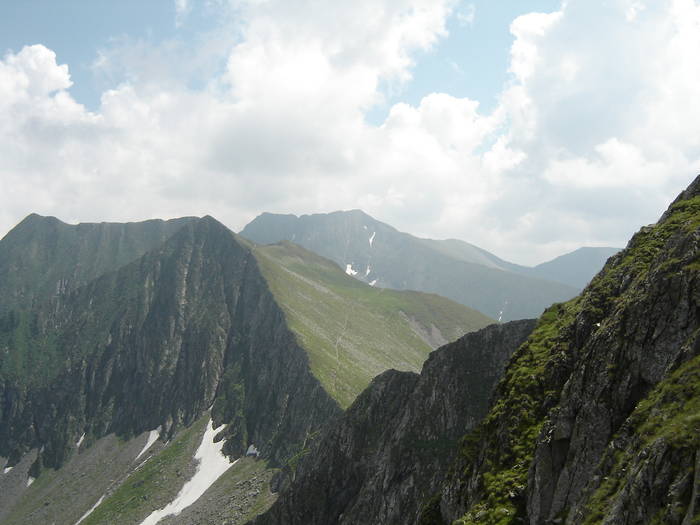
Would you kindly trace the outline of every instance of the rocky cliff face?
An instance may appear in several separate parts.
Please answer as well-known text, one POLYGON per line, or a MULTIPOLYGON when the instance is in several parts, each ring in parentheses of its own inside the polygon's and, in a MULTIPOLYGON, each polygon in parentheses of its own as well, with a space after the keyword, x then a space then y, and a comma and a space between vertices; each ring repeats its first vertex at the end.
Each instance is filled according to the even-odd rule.
POLYGON ((114 431, 127 437, 162 425, 166 435, 191 422, 212 405, 216 423, 226 422, 227 452, 238 455, 252 442, 274 463, 295 454, 297 445, 324 422, 341 411, 310 373, 307 356, 288 329, 282 313, 270 293, 249 249, 238 241, 231 232, 211 218, 188 222, 165 243, 126 266, 45 302, 30 312, 12 310, 0 320, 0 419, 0 456, 10 457, 10 465, 29 449, 41 449, 34 468, 35 475, 42 465, 58 466, 83 432, 88 441, 114 431))
POLYGON ((700 291, 698 284, 700 248, 700 176, 671 206, 657 224, 640 230, 621 253, 612 258, 579 298, 547 310, 530 338, 516 353, 498 387, 496 399, 482 425, 467 439, 451 480, 443 488, 438 523, 456 520, 460 523, 655 523, 690 524, 700 520, 700 471, 697 459, 700 448, 700 291))
POLYGON ((108 272, 113 271, 133 261, 159 246, 186 224, 197 220, 189 217, 167 221, 153 220, 137 223, 83 223, 76 225, 69 225, 53 217, 43 217, 32 213, 8 233, 0 242, 0 315, 12 309, 34 307, 43 300, 65 294, 108 272))
POLYGON ((455 453, 458 438, 485 415, 493 388, 512 352, 523 342, 534 326, 534 321, 520 321, 501 325, 492 325, 432 352, 420 375, 392 370, 378 376, 341 418, 307 448, 291 476, 293 480, 270 511, 254 523, 259 524, 403 524, 417 522, 424 501, 436 492, 455 453))

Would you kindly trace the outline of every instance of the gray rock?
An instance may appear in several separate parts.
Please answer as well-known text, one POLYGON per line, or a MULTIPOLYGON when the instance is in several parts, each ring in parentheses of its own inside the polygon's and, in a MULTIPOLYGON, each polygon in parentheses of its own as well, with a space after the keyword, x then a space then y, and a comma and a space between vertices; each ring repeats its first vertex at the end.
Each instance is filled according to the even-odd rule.
POLYGON ((322 434, 310 447, 293 474, 293 480, 270 511, 255 521, 256 525, 287 524, 404 524, 417 523, 423 502, 438 491, 447 469, 457 451, 458 439, 485 415, 493 388, 512 352, 522 343, 535 325, 528 320, 490 326, 432 352, 420 375, 404 372, 388 371, 378 376, 339 420, 322 434))

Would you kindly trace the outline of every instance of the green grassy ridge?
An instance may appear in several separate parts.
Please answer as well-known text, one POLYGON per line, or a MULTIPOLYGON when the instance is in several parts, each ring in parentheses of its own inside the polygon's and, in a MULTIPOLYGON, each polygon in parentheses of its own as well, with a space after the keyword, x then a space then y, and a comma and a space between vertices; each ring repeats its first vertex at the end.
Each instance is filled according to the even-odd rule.
POLYGON ((401 290, 410 289, 436 293, 477 309, 490 316, 510 320, 536 317, 551 303, 567 300, 577 294, 579 288, 530 275, 526 268, 503 261, 479 248, 457 240, 442 241, 417 238, 378 221, 358 210, 303 216, 264 214, 256 218, 241 231, 242 235, 262 244, 268 244, 285 239, 296 243, 336 262, 343 270, 348 263, 361 272, 355 277, 368 283, 376 279, 381 287, 401 290), (369 276, 362 272, 371 267, 369 276))
MULTIPOLYGON (((658 384, 643 401, 639 403, 625 424, 624 433, 634 436, 631 445, 620 451, 609 451, 601 463, 613 463, 613 468, 605 476, 604 481, 592 495, 587 505, 587 518, 584 525, 592 525, 601 521, 610 510, 610 500, 631 481, 628 476, 636 460, 661 441, 670 448, 670 454, 676 457, 693 457, 700 448, 700 355, 684 364, 666 379, 658 384)), ((663 514, 666 509, 662 509, 658 523, 664 523, 663 514)), ((675 471, 682 467, 678 465, 671 465, 675 471)), ((700 513, 693 522, 700 523, 700 513)))
POLYGON ((434 294, 374 288, 347 275, 333 262, 288 242, 254 247, 253 252, 276 300, 283 310, 289 326, 308 353, 312 372, 342 407, 347 407, 375 376, 389 368, 418 371, 432 348, 411 326, 413 322, 429 333, 434 325, 447 341, 495 322, 479 312, 434 294))
MULTIPOLYGON (((669 271, 673 265, 654 265, 655 260, 663 254, 666 243, 675 234, 692 232, 700 228, 700 196, 675 202, 659 223, 652 227, 644 228, 632 238, 627 248, 611 259, 580 296, 568 302, 553 306, 544 313, 533 333, 514 355, 497 389, 496 401, 485 420, 478 428, 464 438, 461 454, 465 477, 469 477, 476 468, 482 469, 480 497, 456 523, 463 525, 472 523, 500 525, 516 523, 525 518, 525 491, 528 470, 534 454, 537 438, 546 420, 548 410, 557 404, 563 383, 552 386, 552 371, 566 365, 572 357, 569 353, 569 335, 578 319, 584 318, 592 323, 601 322, 614 310, 633 300, 645 287, 639 286, 648 276, 650 271, 660 272, 669 271), (476 466, 479 459, 485 463, 480 467, 476 466)), ((680 271, 695 272, 698 265, 691 263, 680 271)))

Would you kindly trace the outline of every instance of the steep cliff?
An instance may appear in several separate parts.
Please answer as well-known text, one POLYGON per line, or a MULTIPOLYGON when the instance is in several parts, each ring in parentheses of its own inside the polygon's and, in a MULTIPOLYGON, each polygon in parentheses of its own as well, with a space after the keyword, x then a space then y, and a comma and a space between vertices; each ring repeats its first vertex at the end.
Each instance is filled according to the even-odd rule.
POLYGON ((209 217, 188 223, 160 247, 138 259, 75 290, 51 299, 31 311, 9 312, 0 323, 0 346, 5 350, 0 359, 0 456, 10 457, 10 465, 31 448, 41 448, 34 472, 38 474, 41 464, 57 468, 81 433, 89 440, 113 432, 127 437, 162 425, 166 436, 181 426, 189 424, 214 403, 213 412, 216 421, 230 423, 225 430, 228 453, 239 454, 252 442, 269 458, 279 461, 295 452, 294 447, 321 424, 340 410, 310 372, 307 356, 285 324, 284 315, 270 293, 249 249, 238 242, 230 231, 209 217))
POLYGON ((85 223, 70 225, 55 218, 31 214, 22 221, 0 240, 0 315, 12 309, 34 307, 45 299, 67 293, 108 272, 113 271, 135 260, 159 246, 186 224, 197 219, 188 217, 166 221, 155 220, 133 223, 85 223))
POLYGON ((441 348, 431 354, 420 375, 390 370, 377 377, 339 420, 322 434, 304 453, 293 473, 293 480, 269 512, 257 520, 256 524, 400 524, 416 522, 423 501, 436 492, 455 453, 457 440, 467 428, 471 428, 485 415, 493 388, 512 352, 523 342, 534 326, 534 321, 518 321, 502 325, 492 325, 441 348))
POLYGON ((697 458, 700 447, 700 360, 700 319, 698 277, 700 250, 700 176, 670 207, 656 225, 643 228, 575 300, 548 309, 525 344, 515 354, 497 388, 496 399, 482 425, 466 438, 452 479, 443 488, 439 522, 478 523, 666 523, 686 525, 700 521, 700 470, 697 458))

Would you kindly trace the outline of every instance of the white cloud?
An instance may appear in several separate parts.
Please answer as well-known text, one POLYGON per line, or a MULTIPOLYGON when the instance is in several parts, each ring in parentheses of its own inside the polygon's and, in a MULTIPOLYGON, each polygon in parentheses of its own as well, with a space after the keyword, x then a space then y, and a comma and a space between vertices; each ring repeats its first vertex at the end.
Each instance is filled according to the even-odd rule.
MULTIPOLYGON (((269 0, 218 2, 224 24, 191 50, 177 41, 159 43, 124 42, 102 52, 97 67, 112 84, 94 114, 70 98, 70 74, 47 47, 31 46, 0 60, 0 172, 5 190, 0 196, 0 224, 5 230, 32 210, 70 220, 113 220, 212 214, 236 229, 261 211, 306 213, 359 207, 400 228, 430 236, 463 238, 518 261, 535 262, 583 244, 620 244, 641 224, 654 220, 667 202, 700 170, 700 144, 694 127, 700 118, 700 105, 694 104, 700 79, 695 50, 700 49, 700 7, 693 0, 675 0, 667 4, 622 0, 605 4, 570 0, 557 13, 525 15, 512 22, 511 78, 495 111, 484 115, 477 102, 441 93, 428 94, 417 106, 396 103, 381 126, 368 125, 365 112, 382 99, 382 87, 409 82, 416 57, 434 47, 446 33, 446 20, 459 4, 448 0, 359 0, 353 3, 269 0)), ((176 13, 187 14, 189 2, 176 2, 176 13)))
POLYGON ((175 25, 177 28, 181 27, 184 23, 190 12, 192 8, 190 0, 175 0, 175 25))
POLYGON ((628 4, 625 12, 625 16, 628 22, 631 22, 635 20, 640 12, 644 10, 646 7, 642 2, 638 1, 633 1, 628 4))
POLYGON ((527 154, 528 159, 510 174, 515 190, 538 200, 530 213, 525 206, 508 218, 517 221, 518 215, 529 218, 510 235, 503 226, 502 242, 518 242, 519 235, 529 239, 549 229, 554 220, 567 225, 569 233, 562 233, 559 245, 573 247, 571 239, 584 239, 597 244, 619 244, 641 225, 655 220, 667 202, 700 170, 700 141, 693 129, 699 116, 690 92, 697 92, 700 70, 692 65, 700 45, 700 6, 693 1, 677 0, 664 5, 619 0, 606 6, 570 0, 557 15, 527 15, 515 21, 512 69, 516 77, 514 86, 505 92, 503 102, 512 120, 508 145, 527 154), (627 22, 630 7, 638 11, 633 25, 627 22), (525 186, 539 187, 538 194, 525 186))

